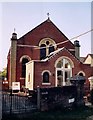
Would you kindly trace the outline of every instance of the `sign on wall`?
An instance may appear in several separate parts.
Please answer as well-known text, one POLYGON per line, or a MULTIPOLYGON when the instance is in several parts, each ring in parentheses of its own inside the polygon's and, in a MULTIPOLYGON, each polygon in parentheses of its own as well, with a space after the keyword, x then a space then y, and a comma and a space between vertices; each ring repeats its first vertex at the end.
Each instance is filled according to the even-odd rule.
POLYGON ((12 82, 12 90, 20 90, 20 82, 12 82))

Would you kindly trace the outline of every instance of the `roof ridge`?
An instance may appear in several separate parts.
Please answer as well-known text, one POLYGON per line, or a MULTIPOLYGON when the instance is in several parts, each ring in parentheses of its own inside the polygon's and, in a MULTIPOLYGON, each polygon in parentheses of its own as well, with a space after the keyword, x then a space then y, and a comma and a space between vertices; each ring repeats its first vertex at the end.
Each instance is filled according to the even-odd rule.
POLYGON ((54 23, 49 19, 48 19, 44 21, 39 24, 33 28, 29 31, 19 38, 20 39, 28 34, 40 26, 46 22, 49 22, 54 23))

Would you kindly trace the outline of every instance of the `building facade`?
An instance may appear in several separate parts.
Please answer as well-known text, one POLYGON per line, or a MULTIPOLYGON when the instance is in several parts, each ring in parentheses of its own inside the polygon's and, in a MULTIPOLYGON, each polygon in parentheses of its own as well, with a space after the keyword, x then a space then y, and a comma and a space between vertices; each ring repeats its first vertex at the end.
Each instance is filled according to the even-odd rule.
POLYGON ((8 61, 7 63, 8 73, 9 87, 13 86, 12 85, 12 82, 20 82, 21 87, 24 86, 29 89, 32 90, 38 87, 49 87, 69 85, 70 83, 69 78, 73 76, 79 74, 77 75, 85 76, 86 80, 85 86, 86 86, 88 90, 89 86, 89 82, 88 78, 92 76, 93 76, 93 63, 88 63, 87 65, 87 60, 84 61, 86 62, 82 62, 80 56, 80 47, 78 39, 74 41, 74 44, 62 33, 52 21, 48 18, 48 19, 30 31, 26 34, 21 37, 22 38, 17 39, 17 34, 15 33, 12 34, 11 43, 11 47, 9 51, 8 58, 7 56, 8 61))

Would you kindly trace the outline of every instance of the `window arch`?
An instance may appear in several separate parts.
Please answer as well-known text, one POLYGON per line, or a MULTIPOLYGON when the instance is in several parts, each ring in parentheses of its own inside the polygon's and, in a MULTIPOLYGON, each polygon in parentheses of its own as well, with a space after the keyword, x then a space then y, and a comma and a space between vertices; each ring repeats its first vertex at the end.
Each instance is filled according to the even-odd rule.
POLYGON ((23 55, 20 59, 20 62, 22 62, 23 58, 25 58, 29 60, 30 62, 31 58, 27 55, 23 55))
POLYGON ((40 58, 41 60, 44 59, 52 52, 56 49, 55 42, 55 41, 50 38, 45 38, 41 40, 39 44, 40 48, 41 48, 40 51, 40 58))
POLYGON ((77 74, 81 76, 85 76, 85 73, 82 71, 81 71, 77 74))
MULTIPOLYGON (((55 67, 57 67, 57 63, 58 65, 60 61, 61 63, 62 64, 62 61, 66 61, 65 60, 69 62, 70 66, 68 67, 74 68, 74 64, 72 60, 69 58, 65 56, 61 56, 63 57, 58 58, 55 63, 55 67)), ((61 66, 62 66, 62 65, 61 65, 61 66)))
POLYGON ((72 77, 72 69, 74 65, 73 66, 73 62, 68 58, 66 57, 62 57, 57 60, 55 65, 56 69, 56 86, 62 86, 70 84, 69 78, 72 77))

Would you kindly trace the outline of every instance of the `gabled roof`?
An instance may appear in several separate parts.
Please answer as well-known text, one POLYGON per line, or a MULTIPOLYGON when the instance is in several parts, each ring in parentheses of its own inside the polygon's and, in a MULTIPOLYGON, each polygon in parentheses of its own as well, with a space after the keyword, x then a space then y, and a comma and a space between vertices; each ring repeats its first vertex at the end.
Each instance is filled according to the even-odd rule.
MULTIPOLYGON (((40 40, 41 39, 46 37, 50 37, 50 38, 55 40, 56 43, 63 42, 68 40, 67 44, 66 42, 65 45, 68 44, 67 49, 69 45, 69 48, 73 49, 74 48, 74 44, 61 32, 53 22, 49 19, 48 19, 46 20, 37 26, 27 33, 18 39, 18 43, 20 44, 20 39, 21 41, 21 42, 25 40, 26 40, 26 35, 27 36, 30 36, 31 37, 30 41, 37 39, 37 44, 40 40), (56 40, 55 37, 54 36, 56 36, 56 40), (41 37, 39 36, 42 35, 41 37)), ((26 45, 26 41, 24 42, 26 45)), ((28 40, 29 37, 27 37, 28 40)))
POLYGON ((80 61, 83 63, 85 59, 85 57, 80 57, 80 61))
POLYGON ((85 62, 89 55, 93 60, 93 54, 89 54, 85 57, 84 62, 85 62))
POLYGON ((65 51, 69 52, 70 55, 74 57, 77 61, 81 63, 81 61, 70 52, 67 48, 64 47, 60 48, 56 50, 55 51, 50 53, 45 59, 42 60, 40 60, 45 62, 51 59, 59 53, 64 50, 67 50, 65 51))
POLYGON ((93 58, 93 54, 87 54, 91 56, 91 58, 93 58))
POLYGON ((50 19, 48 19, 46 20, 37 26, 27 33, 21 37, 18 39, 20 39, 30 33, 37 29, 41 26, 43 25, 50 24, 54 26, 54 28, 55 26, 57 30, 60 31, 63 36, 68 40, 69 40, 57 27, 50 19))

